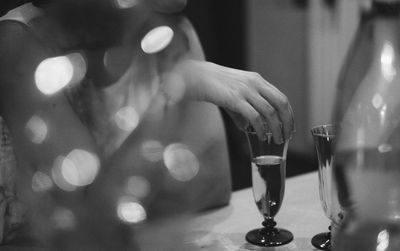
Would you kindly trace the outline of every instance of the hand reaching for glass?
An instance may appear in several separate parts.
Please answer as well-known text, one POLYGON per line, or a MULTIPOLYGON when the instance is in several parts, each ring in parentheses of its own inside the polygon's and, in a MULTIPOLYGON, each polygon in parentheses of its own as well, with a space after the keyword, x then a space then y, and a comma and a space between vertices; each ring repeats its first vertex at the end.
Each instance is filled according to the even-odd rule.
MULTIPOLYGON (((290 138, 294 130, 294 119, 292 109, 286 96, 274 86, 261 77, 258 73, 239 70, 218 65, 213 63, 197 60, 185 59, 174 68, 175 72, 182 76, 185 83, 185 98, 209 102, 226 109, 236 124, 240 129, 244 129, 250 123, 256 131, 259 138, 263 138, 268 131, 272 132, 275 143, 281 143, 290 138)), ((167 95, 171 92, 167 83, 164 89, 167 95)))

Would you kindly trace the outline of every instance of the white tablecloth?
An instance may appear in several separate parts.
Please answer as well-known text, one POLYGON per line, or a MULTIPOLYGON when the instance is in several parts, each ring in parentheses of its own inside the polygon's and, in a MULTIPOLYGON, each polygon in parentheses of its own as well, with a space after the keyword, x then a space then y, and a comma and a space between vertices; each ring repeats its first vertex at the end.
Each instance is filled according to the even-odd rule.
POLYGON ((244 237, 248 231, 261 226, 263 219, 254 202, 251 188, 246 189, 234 192, 229 206, 211 211, 195 217, 189 229, 187 244, 193 246, 192 250, 214 250, 219 251, 230 250, 234 251, 245 250, 293 250, 306 251, 315 250, 310 242, 312 237, 318 233, 328 231, 329 221, 323 213, 319 198, 318 189, 318 176, 316 172, 315 172, 287 179, 286 184, 286 190, 282 206, 275 219, 277 222, 277 226, 291 231, 294 236, 294 240, 290 243, 283 246, 272 248, 263 248, 247 243, 244 237))

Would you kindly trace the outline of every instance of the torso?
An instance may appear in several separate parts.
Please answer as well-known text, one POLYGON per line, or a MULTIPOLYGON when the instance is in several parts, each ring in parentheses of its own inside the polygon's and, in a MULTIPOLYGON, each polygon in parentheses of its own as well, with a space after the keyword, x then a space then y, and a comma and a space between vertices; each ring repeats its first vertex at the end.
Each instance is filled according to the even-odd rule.
MULTIPOLYGON (((82 122, 89 128, 102 153, 107 156, 113 153, 122 143, 132 131, 119 128, 115 121, 115 114, 126 108, 135 108, 133 111, 140 117, 144 114, 154 98, 158 90, 160 83, 160 61, 167 61, 177 55, 161 54, 155 55, 143 53, 138 46, 141 43, 137 42, 135 46, 130 48, 133 55, 130 59, 130 65, 120 77, 116 78, 105 73, 108 69, 103 64, 103 68, 93 70, 101 74, 94 76, 94 80, 90 77, 85 79, 77 86, 65 88, 64 92, 73 108, 82 122), (109 81, 105 85, 102 80, 109 81)), ((58 49, 67 45, 63 45, 48 43, 49 39, 48 34, 42 32, 40 25, 40 19, 42 16, 42 11, 31 4, 27 3, 11 11, 4 16, 0 18, 0 21, 11 20, 19 22, 27 26, 27 28, 37 36, 42 37, 52 51, 55 55, 64 53, 58 49)), ((172 20, 169 18, 164 19, 163 15, 161 15, 148 22, 142 22, 146 25, 159 22, 166 22, 172 25, 178 26, 180 21, 172 20)), ((89 58, 89 63, 94 63, 88 67, 98 66, 98 55, 95 55, 92 59, 93 51, 87 50, 81 52, 85 58, 89 58)), ((109 49, 119 49, 119 47, 126 50, 121 44, 104 50, 105 53, 109 49)), ((176 51, 187 50, 188 48, 178 46, 172 54, 176 53, 176 51)), ((55 39, 55 43, 59 43, 60 40, 55 39)), ((3 131, 8 134, 8 130, 4 129, 3 131)), ((179 34, 175 36, 180 36, 183 34, 179 34)))

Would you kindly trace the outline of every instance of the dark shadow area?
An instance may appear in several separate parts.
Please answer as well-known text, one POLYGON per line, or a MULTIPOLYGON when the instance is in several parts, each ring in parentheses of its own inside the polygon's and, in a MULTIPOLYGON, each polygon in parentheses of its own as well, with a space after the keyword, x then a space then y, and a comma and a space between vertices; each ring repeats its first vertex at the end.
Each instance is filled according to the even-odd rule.
MULTIPOLYGON (((185 15, 186 14, 196 29, 205 52, 207 60, 215 63, 234 68, 241 69, 247 69, 246 54, 247 43, 246 36, 246 0, 200 0, 202 1, 189 0, 185 15)), ((246 139, 244 133, 237 129, 227 114, 222 111, 226 129, 231 166, 233 190, 237 190, 243 188, 251 186, 251 174, 250 157, 246 139)), ((288 177, 316 170, 317 166, 316 155, 308 156, 300 153, 290 152, 290 145, 287 162, 287 177, 288 177)))

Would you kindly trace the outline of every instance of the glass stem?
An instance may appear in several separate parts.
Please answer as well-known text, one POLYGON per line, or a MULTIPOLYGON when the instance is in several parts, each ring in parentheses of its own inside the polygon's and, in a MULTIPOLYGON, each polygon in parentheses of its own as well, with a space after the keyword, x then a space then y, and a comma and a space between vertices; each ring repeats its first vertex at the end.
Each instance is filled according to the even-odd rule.
POLYGON ((277 224, 272 217, 268 218, 265 218, 265 219, 262 224, 266 229, 268 231, 274 231, 275 229, 276 224, 277 224))
POLYGON ((331 231, 332 228, 330 224, 328 228, 329 230, 329 234, 328 232, 329 238, 330 239, 332 235, 332 229, 331 231))

